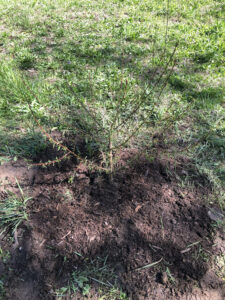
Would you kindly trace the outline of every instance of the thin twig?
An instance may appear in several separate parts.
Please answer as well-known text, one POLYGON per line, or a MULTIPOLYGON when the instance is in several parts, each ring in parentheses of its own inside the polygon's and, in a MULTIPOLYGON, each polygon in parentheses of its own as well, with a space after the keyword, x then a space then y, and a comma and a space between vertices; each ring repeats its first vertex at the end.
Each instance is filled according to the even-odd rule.
POLYGON ((43 162, 37 163, 32 163, 32 166, 41 166, 43 167, 58 163, 70 155, 71 154, 67 153, 66 154, 59 158, 55 159, 55 160, 42 163, 43 162))

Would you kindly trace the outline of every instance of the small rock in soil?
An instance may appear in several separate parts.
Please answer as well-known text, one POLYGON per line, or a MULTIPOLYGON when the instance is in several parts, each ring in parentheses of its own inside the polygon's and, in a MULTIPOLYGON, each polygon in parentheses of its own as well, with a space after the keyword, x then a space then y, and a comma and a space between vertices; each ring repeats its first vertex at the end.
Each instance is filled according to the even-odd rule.
POLYGON ((164 285, 166 285, 168 281, 168 277, 166 272, 160 272, 158 273, 157 273, 156 277, 156 281, 164 285))
POLYGON ((221 221, 225 221, 225 217, 224 216, 218 209, 211 209, 208 211, 208 215, 211 220, 216 222, 221 221))

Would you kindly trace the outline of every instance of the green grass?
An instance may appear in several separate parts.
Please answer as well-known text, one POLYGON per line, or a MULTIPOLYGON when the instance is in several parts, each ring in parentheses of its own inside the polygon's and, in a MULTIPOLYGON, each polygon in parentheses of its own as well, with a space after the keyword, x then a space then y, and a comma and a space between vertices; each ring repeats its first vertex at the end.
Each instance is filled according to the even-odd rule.
POLYGON ((13 233, 17 230, 18 226, 20 226, 23 221, 28 220, 27 208, 27 204, 28 202, 31 198, 30 197, 26 197, 18 182, 17 183, 20 191, 20 195, 19 196, 12 192, 8 191, 7 194, 8 194, 6 198, 0 200, 0 229, 1 231, 0 236, 3 232, 7 231, 11 231, 13 233))
POLYGON ((62 299, 65 297, 74 297, 78 294, 88 297, 94 292, 95 296, 97 294, 99 300, 107 299, 108 300, 129 300, 125 293, 118 288, 116 283, 117 277, 113 270, 110 266, 107 261, 107 257, 103 258, 97 256, 96 259, 85 259, 83 263, 81 268, 79 268, 72 273, 71 278, 67 286, 62 287, 58 289, 55 293, 58 300, 62 299))
POLYGON ((10 259, 10 255, 9 251, 4 251, 0 246, 0 255, 1 261, 4 263, 8 263, 6 262, 10 259))
POLYGON ((167 15, 167 1, 108 0, 103 2, 99 1, 68 0, 44 1, 0 0, 0 59, 5 62, 0 67, 0 135, 5 136, 0 147, 3 162, 8 156, 5 146, 10 143, 10 151, 18 156, 26 157, 27 150, 18 150, 19 138, 24 139, 34 126, 34 121, 28 105, 29 103, 43 126, 49 131, 53 128, 63 132, 77 133, 85 137, 92 154, 99 145, 104 149, 108 147, 107 131, 115 115, 116 108, 120 106, 120 119, 124 120, 132 109, 134 102, 148 95, 148 100, 138 113, 133 116, 123 129, 114 135, 114 144, 119 145, 132 131, 134 127, 144 117, 147 122, 138 136, 124 146, 137 145, 143 139, 151 146, 151 138, 155 132, 163 131, 168 144, 172 143, 176 146, 178 140, 187 145, 182 153, 193 161, 201 174, 208 177, 217 193, 216 199, 224 207, 225 166, 224 162, 225 134, 224 79, 225 43, 225 25, 223 18, 225 7, 222 1, 207 0, 191 1, 178 0, 170 1, 167 36, 165 36, 167 15), (162 96, 158 100, 157 91, 149 92, 178 40, 179 44, 176 54, 176 65, 162 96), (98 141, 93 135, 95 123, 84 110, 81 103, 95 113, 104 130, 98 131, 98 141), (18 137, 14 145, 11 141, 14 135, 18 137), (11 131, 10 126, 19 129, 11 131), (124 106, 117 105, 123 101, 124 106), (72 91, 68 85, 74 86, 72 91))
POLYGON ((3 300, 4 298, 5 292, 4 288, 4 284, 2 280, 0 278, 0 300, 3 300))
POLYGON ((46 141, 42 135, 34 129, 26 130, 26 134, 21 135, 21 132, 18 132, 18 127, 17 129, 12 126, 8 123, 5 128, 1 127, 0 136, 1 142, 0 147, 0 151, 2 156, 0 156, 0 165, 5 163, 5 162, 9 161, 13 158, 14 161, 21 157, 27 159, 27 161, 32 160, 32 161, 38 158, 39 154, 46 149, 47 145, 46 141), (10 131, 5 132, 6 127, 10 131))

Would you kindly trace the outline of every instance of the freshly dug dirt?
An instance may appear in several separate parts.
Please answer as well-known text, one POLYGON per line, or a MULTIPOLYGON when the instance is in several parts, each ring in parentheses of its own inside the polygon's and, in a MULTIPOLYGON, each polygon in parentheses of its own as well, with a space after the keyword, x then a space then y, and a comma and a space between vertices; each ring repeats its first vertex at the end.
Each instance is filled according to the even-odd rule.
MULTIPOLYGON (((18 245, 7 235, 1 239, 1 248, 10 250, 10 260, 0 263, 0 275, 4 278, 6 294, 4 299, 17 300, 25 300, 56 299, 54 290, 66 284, 72 272, 82 267, 86 258, 108 257, 108 262, 113 268, 119 279, 119 285, 133 300, 144 299, 182 299, 223 300, 225 295, 223 283, 214 270, 211 257, 216 254, 221 254, 225 249, 225 243, 222 234, 215 232, 208 214, 208 205, 207 200, 208 192, 205 181, 196 175, 195 181, 202 184, 190 185, 182 184, 182 180, 189 178, 194 171, 187 167, 187 161, 181 160, 176 166, 174 161, 156 159, 152 162, 134 151, 124 151, 121 155, 120 166, 111 180, 107 175, 88 170, 84 165, 69 161, 48 168, 34 167, 28 169, 26 163, 22 160, 0 166, 1 200, 6 197, 6 188, 17 193, 16 177, 25 194, 32 196, 29 206, 29 221, 23 224, 17 231, 18 245), (153 266, 147 266, 155 262, 159 262, 153 266)), ((77 295, 74 299, 84 299, 77 295)), ((92 299, 99 299, 93 294, 92 299)))

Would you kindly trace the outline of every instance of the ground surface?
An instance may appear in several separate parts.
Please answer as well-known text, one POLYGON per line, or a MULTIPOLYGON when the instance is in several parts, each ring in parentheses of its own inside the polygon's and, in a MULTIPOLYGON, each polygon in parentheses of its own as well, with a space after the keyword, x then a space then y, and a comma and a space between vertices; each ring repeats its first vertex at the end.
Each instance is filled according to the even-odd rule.
POLYGON ((13 223, 25 218, 14 233, 11 229, 0 236, 0 299, 18 300, 57 299, 80 299, 85 298, 103 300, 152 299, 224 299, 223 285, 225 278, 225 254, 221 223, 224 219, 225 199, 225 130, 224 81, 225 25, 224 18, 225 4, 220 0, 141 0, 66 0, 26 0, 0 0, 0 228, 1 233, 6 212, 13 223), (34 166, 28 168, 28 164, 51 161, 64 154, 49 145, 49 136, 63 142, 84 159, 79 163, 74 160, 65 160, 45 168, 34 166), (102 171, 94 171, 93 161, 103 168, 107 167, 107 148, 111 141, 115 147, 115 173, 112 180, 102 171), (21 198, 30 196, 31 200, 21 206, 21 198), (14 204, 16 208, 16 216, 9 213, 14 204), (178 41, 178 45, 172 60, 171 56, 178 41))
MULTIPOLYGON (((1 198, 6 197, 6 188, 18 193, 16 177, 25 193, 33 197, 29 205, 29 222, 25 222, 17 231, 17 240, 9 240, 7 235, 1 239, 2 248, 9 251, 9 256, 5 263, 1 263, 1 273, 5 275, 6 285, 5 299, 60 299, 56 294, 57 289, 67 285, 72 272, 86 269, 96 257, 107 258, 107 262, 117 278, 117 284, 127 295, 128 299, 224 299, 224 282, 216 272, 213 255, 223 255, 225 248, 225 242, 221 234, 213 229, 212 222, 208 215, 209 205, 207 201, 208 189, 197 186, 183 187, 175 174, 185 177, 193 170, 187 168, 188 162, 181 158, 179 162, 156 159, 152 162, 136 151, 121 152, 120 166, 114 175, 113 182, 105 175, 88 170, 84 165, 69 161, 48 168, 32 167, 28 169, 26 163, 22 160, 5 164, 0 166, 1 188, 1 198), (157 261, 157 265, 136 270, 157 261)), ((91 289, 89 295, 90 299, 100 299, 99 284, 89 278, 91 289)), ((81 289, 67 299, 83 299, 81 289)), ((204 179, 199 177, 198 181, 205 185, 204 179)), ((101 299, 126 299, 109 297, 101 299)))

